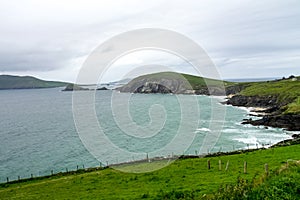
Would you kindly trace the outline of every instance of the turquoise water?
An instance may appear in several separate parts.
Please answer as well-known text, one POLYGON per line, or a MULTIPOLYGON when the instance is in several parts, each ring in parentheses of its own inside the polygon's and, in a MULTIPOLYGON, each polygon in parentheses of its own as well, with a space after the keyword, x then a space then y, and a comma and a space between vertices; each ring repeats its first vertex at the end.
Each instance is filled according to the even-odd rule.
MULTIPOLYGON (((214 133, 211 124, 213 120, 211 107, 226 109, 225 118, 214 122, 223 124, 222 130, 217 142, 204 150, 205 152, 230 151, 243 148, 254 148, 275 143, 285 139, 290 138, 290 134, 281 129, 247 126, 241 124, 242 119, 247 118, 249 114, 247 110, 230 106, 226 106, 219 104, 223 99, 204 96, 194 96, 180 95, 181 100, 185 102, 185 114, 182 114, 181 105, 176 95, 149 94, 118 94, 117 98, 114 103, 114 111, 111 110, 112 101, 111 97, 112 91, 97 91, 95 95, 95 111, 100 126, 106 137, 118 148, 128 152, 145 154, 160 149, 159 154, 149 154, 153 156, 167 156, 171 154, 193 154, 201 152, 205 136, 214 133), (185 134, 195 136, 192 141, 187 137, 167 151, 162 150, 178 133, 178 128, 185 134), (116 117, 129 96, 128 111, 131 120, 138 129, 134 130, 132 124, 125 120, 118 120, 116 117), (193 97, 198 102, 199 114, 193 105, 193 97), (135 137, 139 134, 146 134, 144 138, 135 137), (185 143, 190 143, 187 148, 180 147, 185 143)), ((54 172, 73 170, 77 168, 99 166, 100 162, 117 163, 142 158, 139 154, 135 157, 108 151, 110 144, 103 142, 100 148, 104 151, 98 152, 97 159, 86 150, 77 132, 73 117, 72 106, 72 92, 61 92, 59 88, 53 89, 17 90, 0 90, 0 182, 6 181, 6 177, 13 179, 28 177, 32 174, 38 176, 50 174, 52 169, 54 172)), ((82 123, 89 122, 89 118, 84 116, 82 123)), ((89 92, 84 91, 83 97, 89 92)))

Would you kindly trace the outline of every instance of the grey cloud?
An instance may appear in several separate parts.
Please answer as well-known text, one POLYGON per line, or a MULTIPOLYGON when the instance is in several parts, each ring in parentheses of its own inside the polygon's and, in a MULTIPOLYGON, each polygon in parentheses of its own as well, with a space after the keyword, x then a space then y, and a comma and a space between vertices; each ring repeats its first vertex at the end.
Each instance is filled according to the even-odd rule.
MULTIPOLYGON (((273 75, 293 72, 300 73, 294 66, 300 65, 300 60, 291 56, 299 55, 300 37, 300 2, 296 0, 283 1, 279 0, 253 1, 221 1, 217 0, 207 1, 189 1, 184 4, 180 1, 126 2, 121 6, 111 1, 103 2, 89 6, 88 2, 80 5, 64 3, 64 7, 46 1, 43 5, 37 6, 30 1, 18 6, 11 2, 0 2, 0 24, 1 28, 0 47, 0 72, 19 71, 43 71, 58 70, 62 68, 72 68, 71 61, 77 58, 88 55, 95 47, 107 39, 119 33, 133 29, 150 27, 171 29, 186 35, 204 47, 220 69, 224 76, 245 76, 249 75, 258 76, 257 71, 265 72, 272 66, 277 66, 273 70, 273 75)), ((115 46, 106 50, 111 52, 115 46)), ((158 58, 152 59, 158 64, 158 58)), ((167 63, 162 58, 161 63, 167 63)))

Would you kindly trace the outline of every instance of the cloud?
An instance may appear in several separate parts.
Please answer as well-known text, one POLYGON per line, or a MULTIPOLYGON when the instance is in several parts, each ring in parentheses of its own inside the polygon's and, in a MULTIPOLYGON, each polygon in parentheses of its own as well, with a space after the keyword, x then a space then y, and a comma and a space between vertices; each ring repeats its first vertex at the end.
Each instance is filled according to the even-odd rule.
MULTIPOLYGON (((87 56, 100 44, 114 35, 137 28, 164 28, 173 30, 183 34, 194 40, 202 46, 216 63, 223 77, 237 77, 264 76, 272 68, 271 76, 279 76, 283 73, 289 73, 300 74, 300 62, 298 58, 300 42, 300 29, 299 25, 300 15, 300 2, 296 0, 270 0, 253 2, 248 0, 239 1, 235 0, 225 1, 216 0, 204 1, 161 1, 104 1, 93 2, 87 1, 44 1, 30 0, 25 2, 5 1, 0 2, 0 24, 1 28, 0 47, 0 72, 15 72, 21 74, 41 74, 46 78, 54 79, 57 75, 63 79, 70 79, 68 71, 78 70, 83 61, 77 62, 75 61, 87 56), (58 73, 66 73, 65 76, 58 73)), ((124 65, 131 65, 128 59, 124 65)), ((137 58, 131 60, 133 65, 137 58)), ((156 63, 161 62, 154 58, 156 63)), ((167 61, 161 59, 162 63, 167 61)))

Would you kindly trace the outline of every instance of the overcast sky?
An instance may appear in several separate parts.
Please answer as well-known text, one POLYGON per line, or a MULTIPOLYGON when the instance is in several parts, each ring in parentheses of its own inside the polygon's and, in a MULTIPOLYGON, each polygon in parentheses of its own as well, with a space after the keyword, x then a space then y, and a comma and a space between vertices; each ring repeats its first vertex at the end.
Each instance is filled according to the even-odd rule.
MULTIPOLYGON (((54 80, 74 81, 82 64, 89 54, 100 44, 115 35, 138 28, 160 28, 169 29, 185 35, 199 44, 208 54, 216 65, 222 78, 279 77, 292 75, 300 75, 300 0, 266 0, 262 1, 244 0, 230 0, 226 1, 208 0, 179 1, 173 0, 167 1, 159 0, 143 1, 139 0, 127 1, 86 1, 47 0, 7 1, 0 0, 0 74, 32 75, 43 79, 54 80)), ((117 61, 116 66, 128 66, 140 64, 160 64, 176 66, 180 64, 180 60, 175 64, 170 55, 158 55, 145 52, 129 55, 117 61)), ((117 79, 121 76, 119 71, 110 70, 110 75, 106 78, 112 80, 117 79)))

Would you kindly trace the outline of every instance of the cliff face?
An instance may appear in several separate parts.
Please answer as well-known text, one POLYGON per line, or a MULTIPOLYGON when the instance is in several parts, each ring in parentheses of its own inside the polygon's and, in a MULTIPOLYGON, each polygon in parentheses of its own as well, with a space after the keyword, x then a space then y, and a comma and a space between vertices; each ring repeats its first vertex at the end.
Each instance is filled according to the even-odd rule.
POLYGON ((254 107, 263 107, 267 108, 274 107, 279 107, 279 105, 277 102, 277 97, 275 96, 252 96, 234 95, 236 96, 232 96, 229 100, 228 98, 227 104, 230 104, 234 106, 254 107))
POLYGON ((257 126, 261 126, 259 125, 266 126, 283 128, 290 131, 299 131, 300 129, 300 115, 271 115, 273 114, 265 116, 261 119, 257 120, 247 120, 242 123, 243 124, 249 124, 257 126))
POLYGON ((187 82, 184 80, 168 78, 164 78, 160 80, 153 80, 146 78, 144 79, 134 80, 130 82, 126 85, 117 89, 121 92, 140 93, 183 93, 188 90, 191 90, 191 87, 189 87, 187 82))
POLYGON ((224 85, 221 82, 217 84, 206 86, 208 85, 197 85, 196 89, 186 80, 187 79, 175 77, 177 78, 169 77, 171 78, 166 77, 159 80, 154 80, 150 78, 136 79, 130 82, 126 85, 117 89, 121 92, 140 93, 160 93, 187 94, 210 95, 223 96, 227 95, 226 94, 224 89, 224 85))

